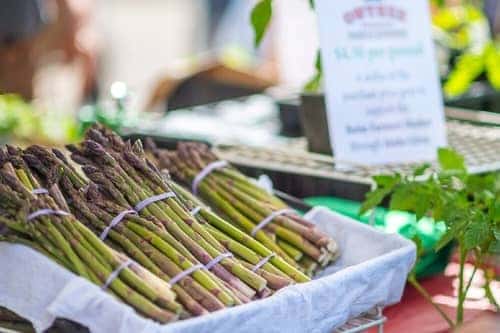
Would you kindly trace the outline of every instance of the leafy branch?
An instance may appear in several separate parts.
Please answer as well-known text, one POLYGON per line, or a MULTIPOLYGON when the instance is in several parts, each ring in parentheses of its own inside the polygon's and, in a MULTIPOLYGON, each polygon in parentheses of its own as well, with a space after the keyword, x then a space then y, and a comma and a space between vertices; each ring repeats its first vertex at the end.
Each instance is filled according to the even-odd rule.
MULTIPOLYGON (((270 0, 261 0, 253 7, 250 17, 250 21, 254 31, 254 43, 255 47, 259 47, 269 28, 273 13, 272 5, 274 1, 270 0)), ((315 64, 315 75, 304 85, 304 90, 308 92, 315 92, 319 90, 321 86, 322 76, 322 68, 320 51, 318 49, 315 64)), ((309 2, 310 8, 314 10, 315 6, 314 0, 308 0, 309 2)))
MULTIPOLYGON (((438 150, 439 171, 433 171, 428 163, 416 168, 411 175, 402 175, 398 173, 390 175, 378 175, 373 178, 377 188, 367 194, 366 199, 361 208, 362 214, 381 204, 384 199, 389 198, 389 209, 409 211, 416 214, 417 220, 425 216, 431 217, 436 221, 444 221, 447 231, 436 245, 436 251, 452 242, 458 245, 460 262, 458 302, 455 321, 454 325, 460 325, 463 321, 464 302, 472 280, 466 281, 464 277, 464 270, 466 259, 472 253, 475 257, 476 265, 480 266, 485 256, 500 253, 500 189, 498 175, 493 174, 483 175, 472 175, 468 173, 463 157, 452 150, 443 148, 438 150)), ((414 275, 410 275, 409 281, 427 300, 432 301, 419 284, 414 275)), ((435 303, 433 305, 442 315, 444 314, 435 303)), ((451 325, 451 320, 444 315, 445 320, 451 325)), ((495 300, 490 297, 490 302, 496 306, 495 300)), ((484 290, 489 288, 488 282, 484 290)))

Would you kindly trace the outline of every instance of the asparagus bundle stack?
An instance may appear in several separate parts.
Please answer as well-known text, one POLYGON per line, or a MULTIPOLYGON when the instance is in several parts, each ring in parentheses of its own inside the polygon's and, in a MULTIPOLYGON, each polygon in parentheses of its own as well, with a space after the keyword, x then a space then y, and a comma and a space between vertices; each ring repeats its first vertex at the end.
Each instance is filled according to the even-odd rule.
MULTIPOLYGON (((124 215, 120 223, 110 227, 114 218, 124 212, 132 212, 131 207, 113 202, 99 192, 95 183, 83 179, 72 167, 61 152, 54 149, 52 153, 38 146, 31 146, 22 155, 30 167, 42 175, 44 179, 50 179, 55 170, 59 170, 59 179, 53 179, 56 183, 50 185, 51 189, 58 189, 69 204, 71 211, 84 223, 111 246, 125 253, 159 277, 163 280, 168 281, 192 266, 188 261, 167 242, 163 238, 168 237, 162 224, 153 218, 145 218, 132 214, 124 215)), ((196 316, 223 308, 224 304, 190 276, 186 276, 173 285, 172 289, 177 295, 179 301, 191 315, 196 316)))
POLYGON ((30 246, 51 258, 66 268, 100 286, 125 302, 144 315, 164 324, 176 320, 183 307, 175 301, 175 295, 168 284, 161 280, 141 266, 106 245, 72 215, 68 213, 64 203, 60 206, 54 198, 63 199, 55 189, 48 190, 40 188, 40 183, 20 157, 21 151, 10 146, 7 151, 0 150, 0 240, 24 244, 30 246))
MULTIPOLYGON (((194 217, 159 171, 147 159, 139 141, 134 144, 126 143, 113 133, 103 130, 90 129, 87 133, 87 138, 80 146, 69 146, 72 159, 82 165, 82 169, 94 185, 87 187, 98 189, 99 195, 91 194, 109 199, 109 204, 102 204, 103 199, 93 200, 87 195, 87 205, 93 213, 98 211, 95 206, 107 211, 110 215, 101 217, 108 222, 113 213, 133 208, 139 216, 129 216, 114 229, 110 235, 117 233, 125 235, 123 229, 128 228, 143 237, 143 243, 148 243, 161 254, 183 269, 190 270, 190 276, 220 303, 205 308, 211 312, 219 308, 248 302, 252 299, 266 297, 270 295, 276 290, 295 281, 307 281, 308 277, 281 259, 276 259, 284 269, 279 269, 280 274, 273 273, 269 274, 264 273, 264 267, 258 267, 241 261, 228 251, 227 247, 209 232, 204 224, 194 217), (211 269, 198 269, 202 265, 211 269), (96 201, 102 203, 93 206, 96 201), (142 226, 141 230, 136 224, 142 226)), ((65 186, 64 193, 71 193, 70 186, 65 186)), ((203 296, 199 301, 209 304, 203 296)), ((81 207, 75 207, 77 211, 85 211, 81 207)), ((71 167, 64 167, 66 174, 71 167)), ((75 189, 82 187, 80 183, 75 189)))
POLYGON ((202 198, 241 230, 251 235, 272 251, 278 254, 289 263, 298 267, 309 274, 333 261, 338 255, 338 248, 336 242, 330 237, 319 230, 312 224, 301 217, 280 200, 259 187, 250 179, 216 157, 205 145, 194 143, 181 143, 176 151, 159 150, 152 145, 151 150, 156 158, 159 167, 168 169, 175 179, 197 191, 202 198))

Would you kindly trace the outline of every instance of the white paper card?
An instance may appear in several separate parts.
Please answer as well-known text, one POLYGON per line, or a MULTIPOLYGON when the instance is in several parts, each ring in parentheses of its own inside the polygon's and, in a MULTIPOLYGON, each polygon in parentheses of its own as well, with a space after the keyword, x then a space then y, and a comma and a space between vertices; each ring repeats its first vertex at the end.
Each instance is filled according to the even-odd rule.
POLYGON ((332 144, 337 160, 367 164, 415 162, 434 159, 438 147, 447 145, 441 92, 432 38, 428 0, 316 0, 324 76, 328 119, 332 144))

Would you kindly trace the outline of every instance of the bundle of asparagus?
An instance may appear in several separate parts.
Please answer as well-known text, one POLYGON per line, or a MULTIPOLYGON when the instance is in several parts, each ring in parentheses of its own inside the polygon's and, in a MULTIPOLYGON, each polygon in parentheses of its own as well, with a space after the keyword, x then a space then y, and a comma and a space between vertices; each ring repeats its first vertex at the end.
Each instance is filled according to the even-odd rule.
MULTIPOLYGON (((231 246, 239 245, 239 252, 247 256, 247 260, 229 250, 229 245, 209 231, 210 225, 203 220, 195 218, 172 186, 146 157, 140 142, 132 144, 123 142, 117 135, 101 128, 92 128, 87 133, 86 139, 78 146, 68 146, 72 159, 81 165, 90 182, 85 183, 78 179, 75 172, 60 153, 55 151, 56 158, 49 156, 38 147, 26 150, 25 159, 48 179, 55 169, 60 176, 58 181, 65 197, 70 198, 72 209, 83 220, 87 220, 98 233, 108 229, 109 239, 138 261, 137 249, 141 250, 150 262, 139 261, 156 274, 170 276, 173 271, 163 265, 167 261, 188 274, 181 276, 185 283, 180 285, 192 299, 202 306, 203 311, 214 311, 220 308, 248 302, 252 299, 266 297, 276 290, 292 283, 308 281, 308 277, 278 256, 266 258, 270 251, 247 235, 240 243, 233 241, 231 246), (112 218, 124 212, 133 212, 121 217, 120 223, 109 223, 112 218), (254 248, 259 247, 259 253, 245 246, 248 239, 254 248), (132 252, 125 244, 125 240, 135 245, 132 252), (52 160, 58 167, 50 166, 47 160, 52 160), (43 171, 44 165, 49 165, 48 170, 43 171), (193 287, 202 286, 201 290, 193 287)), ((183 299, 178 289, 174 289, 186 309, 195 315, 183 299)))
POLYGON ((0 240, 25 244, 41 252, 66 268, 96 284, 122 300, 147 317, 162 323, 170 322, 177 319, 183 307, 175 301, 175 295, 171 290, 169 285, 144 268, 105 244, 73 216, 68 211, 62 197, 54 187, 49 190, 42 188, 39 181, 22 159, 20 150, 9 146, 6 151, 0 149, 0 240))
MULTIPOLYGON (((126 253, 165 281, 170 281, 186 269, 190 269, 199 263, 184 246, 171 236, 160 221, 153 216, 146 217, 138 216, 129 204, 120 204, 111 200, 106 196, 99 192, 99 186, 91 181, 83 180, 66 159, 62 153, 56 150, 52 153, 40 147, 32 146, 25 150, 24 158, 32 168, 43 174, 45 179, 49 179, 54 170, 59 170, 59 176, 52 188, 57 185, 62 194, 67 200, 72 211, 97 234, 112 246, 126 253), (182 249, 183 255, 177 249, 182 249), (120 221, 114 218, 121 217, 120 221)), ((209 289, 214 286, 212 274, 197 274, 193 273, 193 277, 187 275, 183 277, 176 283, 172 285, 172 289, 177 295, 180 301, 191 315, 198 315, 224 308, 226 299, 219 299, 214 289, 209 289)), ((118 191, 113 196, 120 196, 118 191)), ((214 287, 219 289, 219 284, 214 287)), ((113 190, 113 187, 107 188, 113 190)))
MULTIPOLYGON (((319 267, 323 267, 334 260, 339 254, 336 242, 330 237, 319 230, 312 224, 304 219, 280 200, 259 187, 251 180, 223 161, 219 160, 209 149, 206 145, 194 143, 180 143, 176 152, 158 149, 152 143, 148 142, 148 151, 152 152, 159 167, 168 169, 172 174, 174 179, 191 188, 192 192, 200 195, 210 206, 218 211, 241 230, 258 240, 270 250, 284 258, 288 263, 300 268, 308 274, 313 274, 319 267)), ((210 212, 204 208, 202 214, 208 221, 210 212)), ((193 199, 192 195, 185 191, 185 196, 193 199)), ((222 239, 214 230, 213 235, 222 239)))

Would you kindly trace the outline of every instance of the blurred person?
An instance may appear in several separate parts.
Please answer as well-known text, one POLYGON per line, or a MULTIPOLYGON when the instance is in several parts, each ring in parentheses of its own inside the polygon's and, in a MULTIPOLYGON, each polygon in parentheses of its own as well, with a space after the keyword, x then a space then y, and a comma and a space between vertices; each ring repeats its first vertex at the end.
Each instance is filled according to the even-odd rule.
POLYGON ((93 0, 2 0, 0 12, 0 93, 17 93, 27 99, 33 99, 35 95, 35 78, 38 70, 52 60, 56 59, 65 63, 71 63, 78 60, 82 68, 83 75, 79 94, 81 98, 88 96, 95 86, 96 52, 95 37, 90 26, 90 13, 93 4, 93 0))

